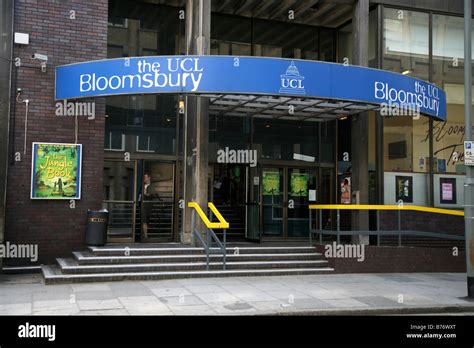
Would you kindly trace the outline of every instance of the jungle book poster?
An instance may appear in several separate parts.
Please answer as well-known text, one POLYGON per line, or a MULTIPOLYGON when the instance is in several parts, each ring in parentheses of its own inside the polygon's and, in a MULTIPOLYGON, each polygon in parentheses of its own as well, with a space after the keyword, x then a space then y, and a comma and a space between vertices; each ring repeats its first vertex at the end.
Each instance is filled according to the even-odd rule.
POLYGON ((269 195, 271 196, 280 194, 280 176, 279 172, 265 172, 265 170, 262 174, 263 194, 264 195, 269 195))
POLYGON ((31 195, 31 199, 80 199, 81 187, 81 173, 82 145, 78 144, 44 143, 37 143, 33 143, 32 160, 31 195))
POLYGON ((308 195, 308 187, 309 175, 305 173, 291 173, 291 177, 290 182, 291 190, 290 195, 296 197, 307 197, 308 195))

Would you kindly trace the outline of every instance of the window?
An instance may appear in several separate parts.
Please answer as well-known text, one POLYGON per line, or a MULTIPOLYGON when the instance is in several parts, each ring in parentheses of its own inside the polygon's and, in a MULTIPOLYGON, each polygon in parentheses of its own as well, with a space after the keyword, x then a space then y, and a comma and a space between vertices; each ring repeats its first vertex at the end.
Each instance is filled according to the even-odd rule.
MULTIPOLYGON (((315 162, 319 162, 318 143, 319 125, 314 122, 306 122, 288 121, 256 118, 254 121, 254 147, 258 148, 260 157, 268 159, 293 160, 295 155, 301 155, 313 157, 315 162)), ((324 130, 325 136, 331 134, 331 129, 324 130)), ((330 149, 330 145, 326 143, 324 145, 326 149, 330 149)), ((333 163, 334 159, 329 162, 333 163)))
POLYGON ((439 15, 433 15, 433 79, 436 84, 445 90, 447 99, 447 122, 434 122, 433 137, 434 156, 439 164, 434 172, 442 174, 445 173, 462 174, 466 172, 463 163, 463 146, 465 130, 464 125, 464 78, 463 74, 464 64, 464 22, 462 17, 458 17, 439 15))
MULTIPOLYGON (((128 96, 106 97, 106 112, 108 116, 106 122, 105 148, 109 150, 119 150, 131 152, 152 152, 167 155, 175 155, 177 151, 176 129, 177 97, 172 95, 128 95, 128 96)), ((129 2, 129 6, 113 6, 109 7, 108 58, 159 55, 172 55, 179 54, 184 41, 184 23, 177 15, 179 7, 164 6, 147 2, 129 2)))
POLYGON ((384 56, 383 67, 384 69, 406 74, 426 80, 429 80, 429 14, 425 13, 403 10, 388 8, 384 8, 384 56))
POLYGON ((124 151, 125 149, 125 134, 115 131, 107 131, 105 137, 105 144, 104 148, 105 150, 116 151, 124 151))
POLYGON ((211 19, 211 54, 223 55, 263 56, 267 57, 290 58, 316 60, 335 61, 335 30, 331 28, 323 28, 312 26, 253 18, 242 17, 213 13, 211 19))

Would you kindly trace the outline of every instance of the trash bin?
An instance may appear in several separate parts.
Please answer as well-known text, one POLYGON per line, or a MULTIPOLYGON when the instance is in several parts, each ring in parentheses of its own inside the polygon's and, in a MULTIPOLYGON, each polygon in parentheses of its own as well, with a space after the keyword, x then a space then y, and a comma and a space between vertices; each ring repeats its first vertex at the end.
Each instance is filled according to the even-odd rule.
POLYGON ((87 219, 86 234, 85 239, 87 245, 96 246, 102 246, 106 244, 107 238, 107 232, 109 216, 109 212, 106 210, 101 210, 97 211, 87 210, 87 219))

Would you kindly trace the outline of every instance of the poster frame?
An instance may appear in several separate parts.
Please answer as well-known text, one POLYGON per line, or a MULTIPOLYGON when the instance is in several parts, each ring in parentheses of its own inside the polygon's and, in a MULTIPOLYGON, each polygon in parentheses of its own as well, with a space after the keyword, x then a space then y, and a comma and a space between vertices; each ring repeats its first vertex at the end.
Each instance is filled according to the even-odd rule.
POLYGON ((81 200, 82 182, 82 151, 83 149, 82 144, 66 143, 39 142, 38 142, 32 142, 31 170, 30 185, 30 199, 33 200, 81 200), (76 196, 66 197, 34 197, 35 188, 35 184, 34 180, 35 176, 35 168, 36 164, 35 147, 37 145, 60 145, 73 146, 77 147, 79 156, 78 162, 78 166, 76 175, 77 179, 76 192, 76 196))

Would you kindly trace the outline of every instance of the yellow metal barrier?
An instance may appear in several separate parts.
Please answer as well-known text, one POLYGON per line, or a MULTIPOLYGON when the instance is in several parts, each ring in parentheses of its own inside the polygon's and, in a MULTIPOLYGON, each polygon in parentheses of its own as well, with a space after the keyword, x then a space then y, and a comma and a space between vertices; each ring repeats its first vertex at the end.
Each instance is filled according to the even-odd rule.
POLYGON ((223 270, 227 269, 226 268, 226 231, 229 227, 229 223, 224 218, 216 208, 213 203, 209 202, 208 205, 211 211, 217 218, 220 222, 211 222, 197 202, 189 202, 188 207, 192 208, 196 211, 207 228, 204 239, 200 232, 195 227, 195 218, 193 213, 192 220, 192 232, 194 237, 197 238, 204 248, 206 253, 206 270, 210 271, 210 253, 221 253, 223 260, 223 270), (213 230, 214 229, 223 229, 223 242, 221 242, 213 230), (212 248, 212 240, 217 244, 217 248, 212 248))
POLYGON ((434 213, 460 216, 464 216, 464 211, 460 211, 448 209, 436 208, 420 206, 412 205, 367 205, 345 204, 315 204, 313 205, 309 205, 309 209, 336 210, 397 210, 401 211, 405 210, 412 211, 416 211, 434 213))
POLYGON ((209 201, 208 206, 211 210, 216 216, 219 221, 220 222, 211 222, 201 208, 197 202, 189 202, 187 207, 194 208, 208 229, 227 229, 229 228, 229 224, 220 213, 214 205, 214 204, 210 202, 209 201))
POLYGON ((402 231, 401 211, 413 211, 460 216, 464 217, 464 212, 459 210, 445 209, 411 205, 380 205, 348 204, 313 204, 308 206, 310 210, 309 217, 309 236, 310 244, 312 244, 312 233, 318 233, 320 242, 322 245, 322 234, 337 235, 337 243, 340 243, 340 235, 377 235, 377 245, 380 245, 380 237, 383 233, 385 235, 398 234, 398 243, 400 247, 402 243, 402 234, 420 235, 421 236, 452 239, 457 239, 461 240, 462 236, 455 236, 444 233, 425 232, 417 231, 402 231), (341 231, 340 220, 340 210, 375 210, 377 215, 377 227, 375 231, 371 230, 355 231, 341 231), (383 210, 397 211, 398 220, 397 223, 397 230, 393 231, 380 231, 380 218, 379 213, 383 210), (336 231, 328 230, 324 230, 322 223, 323 218, 322 213, 323 210, 336 210, 336 231), (311 210, 319 210, 319 229, 315 230, 312 229, 312 217, 311 210))

